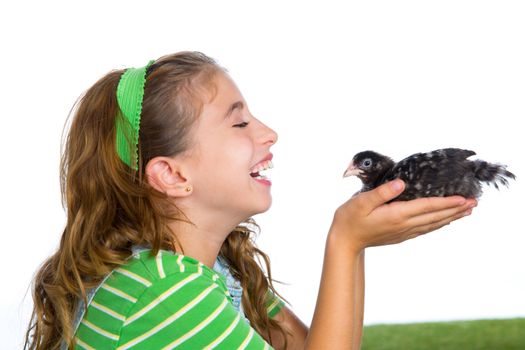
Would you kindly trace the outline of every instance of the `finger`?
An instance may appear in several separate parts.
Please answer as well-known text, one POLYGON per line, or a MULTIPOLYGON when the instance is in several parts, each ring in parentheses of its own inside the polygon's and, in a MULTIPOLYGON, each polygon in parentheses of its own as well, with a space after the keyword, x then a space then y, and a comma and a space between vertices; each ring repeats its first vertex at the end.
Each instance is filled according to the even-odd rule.
POLYGON ((407 237, 412 238, 437 230, 449 224, 454 221, 462 218, 471 214, 473 208, 469 208, 458 213, 454 215, 439 221, 415 227, 409 230, 405 233, 407 237))
POLYGON ((460 206, 456 206, 449 208, 422 214, 414 216, 406 223, 411 226, 421 226, 438 222, 452 218, 460 214, 473 207, 474 206, 470 202, 466 202, 460 206))
POLYGON ((430 213, 453 208, 457 208, 464 205, 468 202, 464 197, 458 196, 450 196, 448 197, 432 197, 415 199, 410 201, 404 202, 406 205, 402 206, 401 205, 399 209, 401 214, 406 217, 415 217, 423 214, 430 213))
MULTIPOLYGON (((470 215, 472 208, 469 208, 444 219, 439 221, 426 224, 419 226, 414 226, 407 229, 395 238, 386 244, 397 244, 408 240, 413 239, 419 236, 439 229, 451 223, 451 222, 466 216, 470 215)), ((383 245, 386 243, 382 243, 376 245, 383 245)))
POLYGON ((364 193, 359 199, 363 208, 367 211, 367 214, 371 212, 376 208, 389 201, 393 199, 403 192, 405 186, 403 180, 396 179, 379 186, 373 190, 364 193))

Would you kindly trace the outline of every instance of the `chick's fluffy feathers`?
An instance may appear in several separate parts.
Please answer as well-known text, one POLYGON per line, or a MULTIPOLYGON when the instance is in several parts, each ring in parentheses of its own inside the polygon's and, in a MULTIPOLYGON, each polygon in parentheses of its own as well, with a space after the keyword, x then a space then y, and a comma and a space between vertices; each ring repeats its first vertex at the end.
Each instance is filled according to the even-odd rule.
POLYGON ((508 185, 508 179, 515 179, 515 175, 508 171, 504 165, 489 163, 482 160, 467 160, 476 153, 472 151, 455 148, 447 148, 425 153, 414 154, 396 163, 390 158, 373 151, 364 151, 355 155, 344 176, 356 175, 363 183, 362 191, 368 191, 384 183, 397 178, 402 179, 406 184, 404 192, 394 200, 409 200, 422 197, 429 197, 458 195, 468 198, 479 198, 482 193, 482 182, 494 185, 497 189, 499 185, 508 185))

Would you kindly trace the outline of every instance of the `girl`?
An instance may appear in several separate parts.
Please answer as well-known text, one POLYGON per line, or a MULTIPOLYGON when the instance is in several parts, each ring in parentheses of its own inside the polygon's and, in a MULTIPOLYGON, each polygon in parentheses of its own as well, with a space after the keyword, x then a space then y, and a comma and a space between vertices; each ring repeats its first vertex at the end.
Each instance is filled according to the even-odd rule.
POLYGON ((253 244, 252 235, 256 227, 251 217, 268 209, 271 203, 270 182, 260 173, 271 166, 270 147, 277 142, 277 134, 253 116, 240 92, 225 70, 209 57, 197 52, 184 52, 163 57, 142 68, 110 72, 86 92, 76 108, 61 161, 61 180, 63 200, 67 209, 67 222, 57 252, 45 262, 35 277, 33 289, 34 309, 26 339, 26 347, 32 349, 138 349, 177 348, 263 349, 271 346, 281 349, 360 348, 363 317, 364 273, 364 251, 366 247, 398 243, 439 228, 470 213, 477 202, 458 197, 423 199, 385 204, 403 191, 403 182, 395 181, 350 199, 336 210, 327 238, 324 263, 316 308, 310 330, 283 303, 273 287, 268 257, 253 244), (265 262, 266 275, 257 262, 265 262))

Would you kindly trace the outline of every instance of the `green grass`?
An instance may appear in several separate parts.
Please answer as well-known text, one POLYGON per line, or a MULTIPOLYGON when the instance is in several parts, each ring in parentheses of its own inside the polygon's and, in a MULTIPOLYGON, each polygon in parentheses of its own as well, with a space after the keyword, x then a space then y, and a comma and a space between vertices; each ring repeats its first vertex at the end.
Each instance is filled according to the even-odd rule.
POLYGON ((362 350, 435 350, 439 349, 454 350, 468 350, 472 349, 479 350, 504 350, 525 349, 525 317, 515 319, 463 321, 447 322, 377 325, 373 325, 364 327, 362 350))

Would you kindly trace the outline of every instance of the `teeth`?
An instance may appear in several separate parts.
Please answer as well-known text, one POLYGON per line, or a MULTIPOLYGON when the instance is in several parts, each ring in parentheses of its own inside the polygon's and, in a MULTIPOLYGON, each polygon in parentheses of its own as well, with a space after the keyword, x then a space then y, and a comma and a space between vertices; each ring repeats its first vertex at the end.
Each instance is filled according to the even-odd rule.
POLYGON ((261 168, 260 171, 268 170, 269 169, 273 168, 273 165, 271 161, 266 161, 268 162, 263 163, 261 168))
POLYGON ((273 163, 269 160, 256 165, 254 168, 252 168, 250 172, 253 174, 254 173, 258 173, 258 176, 252 177, 256 180, 264 180, 271 181, 269 177, 260 173, 269 169, 273 168, 273 163))
POLYGON ((273 168, 273 163, 269 160, 257 165, 257 166, 252 169, 251 173, 261 172, 262 171, 273 168))

